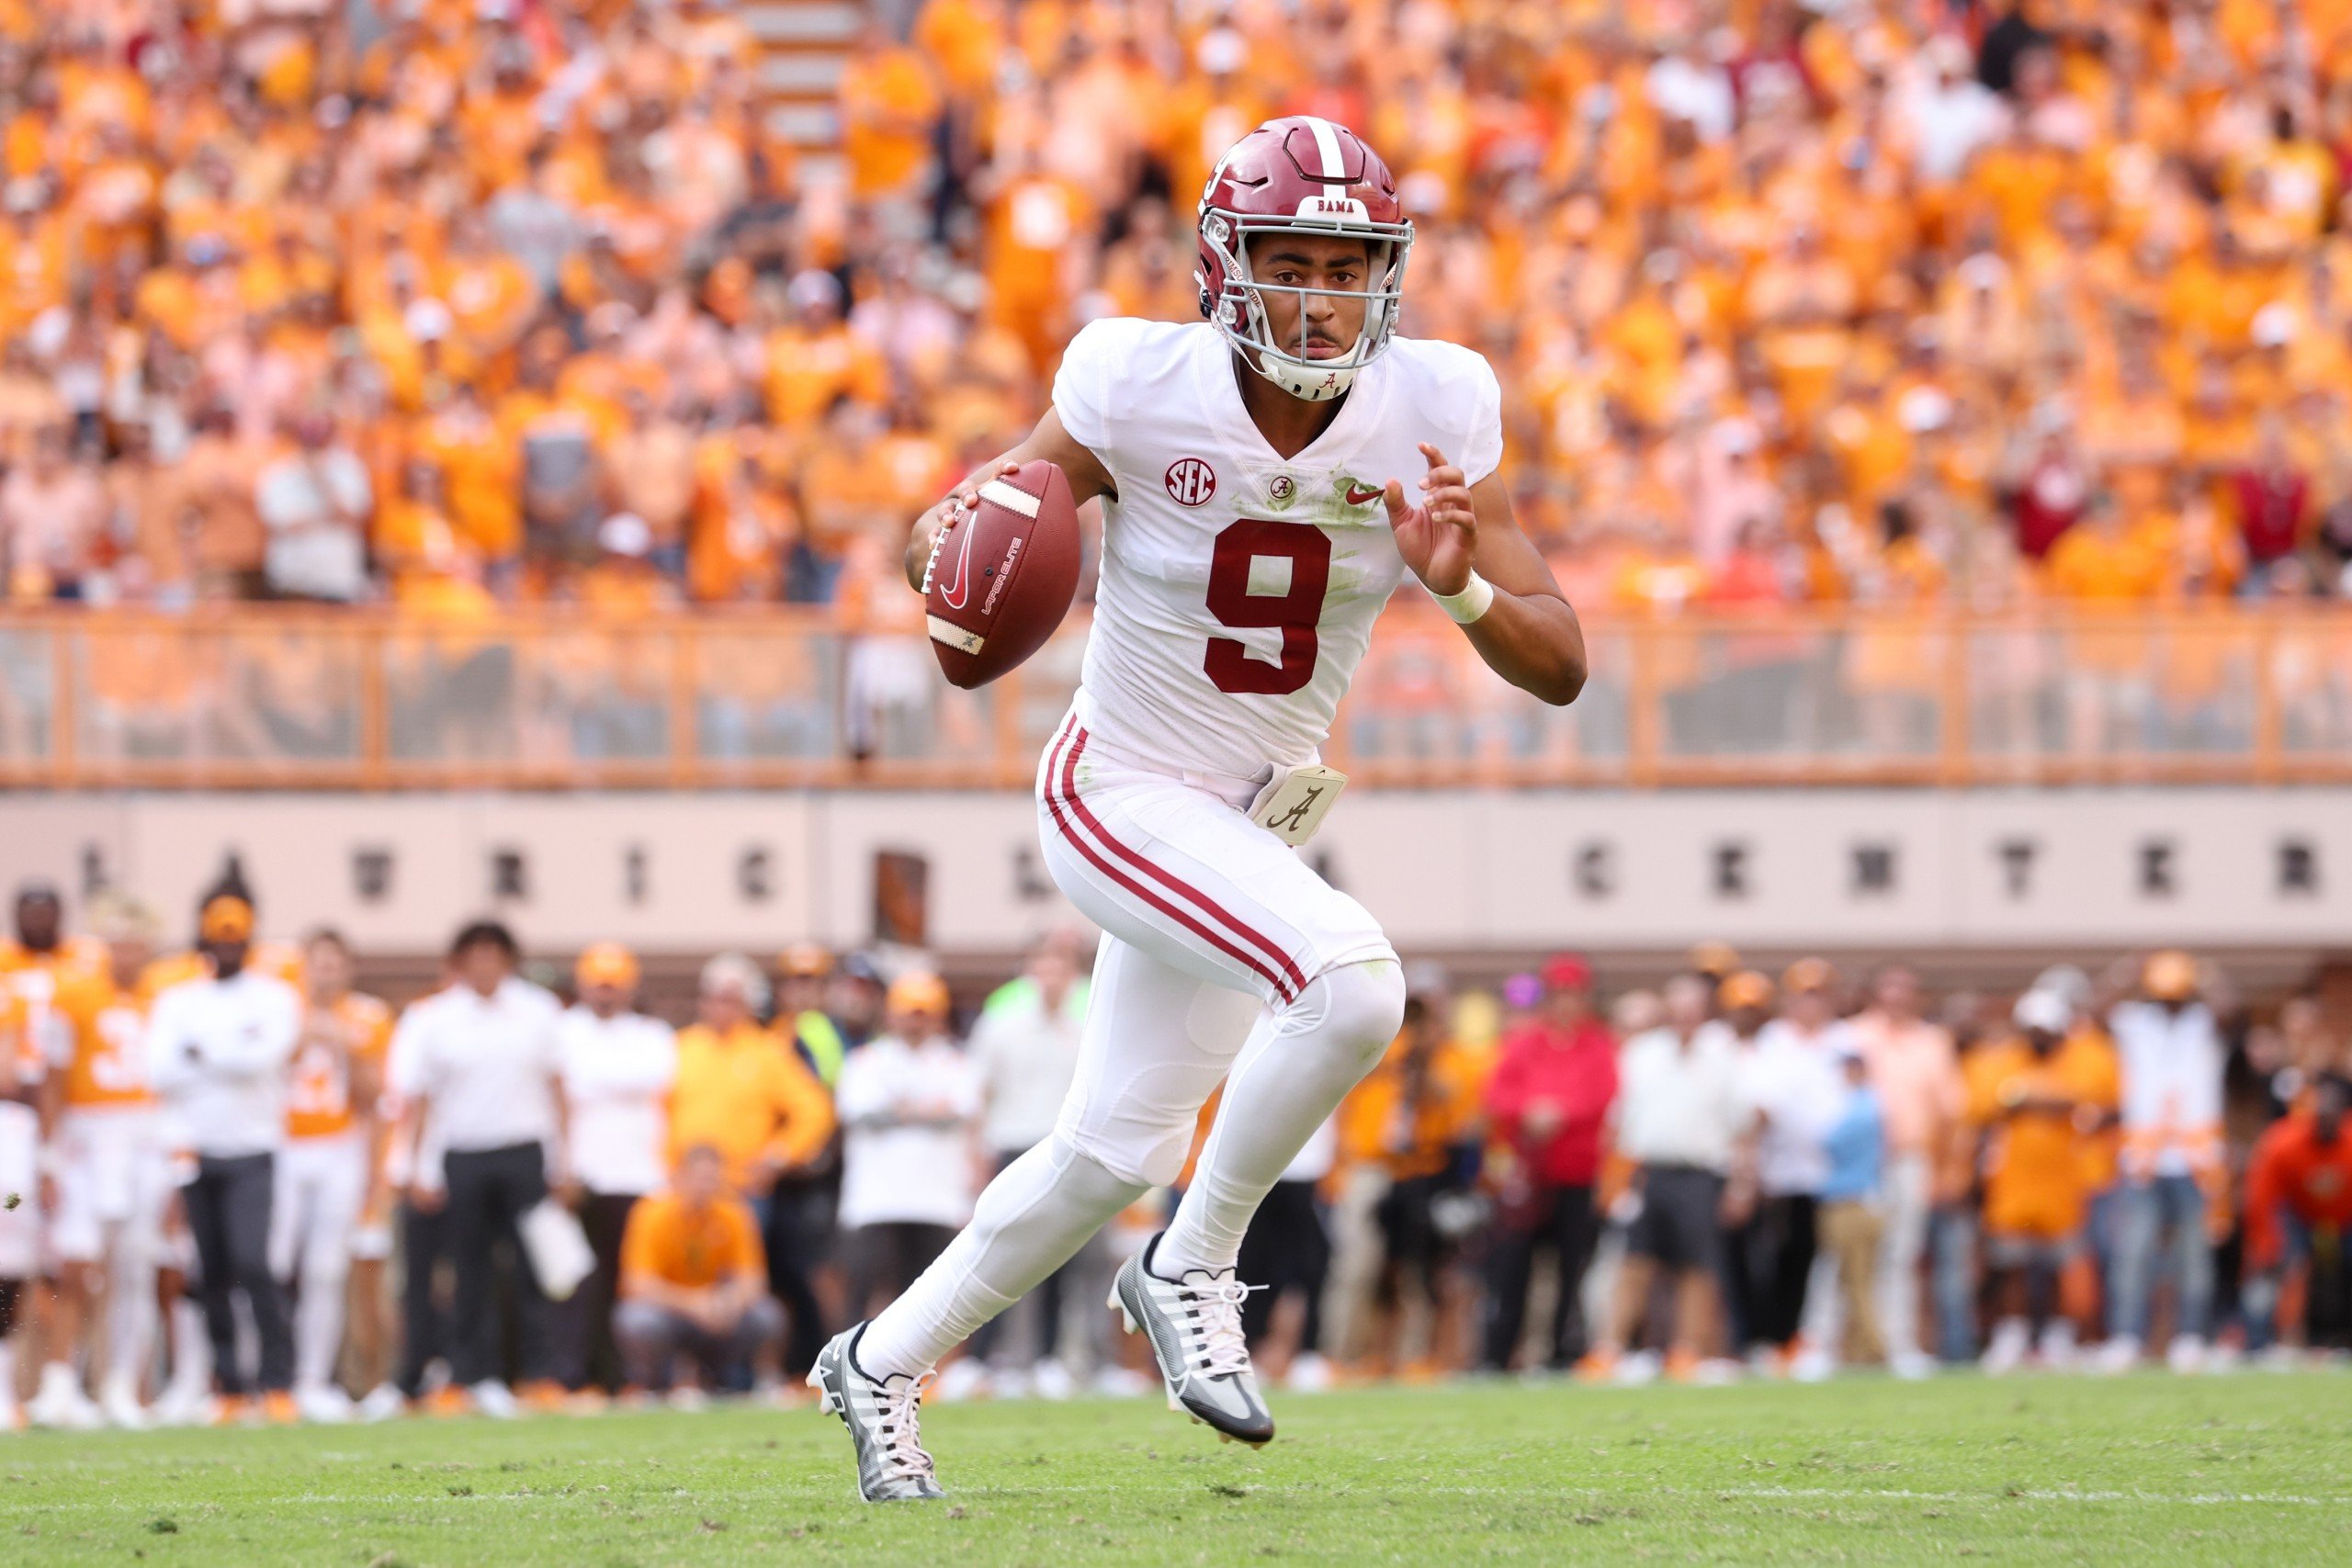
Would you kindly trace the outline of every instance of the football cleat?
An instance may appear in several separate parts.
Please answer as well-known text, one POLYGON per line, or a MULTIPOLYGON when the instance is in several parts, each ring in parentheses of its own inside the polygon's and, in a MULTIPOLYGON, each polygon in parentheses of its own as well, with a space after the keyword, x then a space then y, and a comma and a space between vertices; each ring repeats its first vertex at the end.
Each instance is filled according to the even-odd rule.
POLYGON ((865 1325, 861 1323, 833 1337, 820 1353, 807 1381, 819 1393, 819 1409, 840 1416, 854 1441, 861 1498, 868 1502, 939 1499, 945 1495, 936 1481, 933 1459, 920 1445, 919 1402, 936 1377, 934 1372, 875 1379, 857 1364, 854 1352, 865 1325))
POLYGON ((1169 1405, 1216 1429, 1224 1438, 1261 1446, 1274 1437, 1274 1422, 1261 1399, 1241 1328, 1239 1308, 1252 1287, 1239 1283, 1231 1270, 1192 1270, 1179 1282, 1161 1278, 1148 1267, 1161 1236, 1156 1235, 1116 1274, 1108 1304, 1121 1314, 1127 1333, 1146 1332, 1166 1386, 1169 1405))

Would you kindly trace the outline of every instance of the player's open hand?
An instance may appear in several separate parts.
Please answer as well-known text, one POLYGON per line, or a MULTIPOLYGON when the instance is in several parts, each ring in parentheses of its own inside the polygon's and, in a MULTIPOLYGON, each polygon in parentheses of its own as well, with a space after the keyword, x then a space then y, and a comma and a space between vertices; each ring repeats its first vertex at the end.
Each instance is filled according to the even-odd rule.
POLYGON ((1468 584, 1476 547, 1476 517, 1465 474, 1432 445, 1422 443, 1419 448, 1429 467, 1419 482, 1420 504, 1408 506, 1402 482, 1392 479, 1385 487, 1385 504, 1402 559, 1435 594, 1460 593, 1468 584))

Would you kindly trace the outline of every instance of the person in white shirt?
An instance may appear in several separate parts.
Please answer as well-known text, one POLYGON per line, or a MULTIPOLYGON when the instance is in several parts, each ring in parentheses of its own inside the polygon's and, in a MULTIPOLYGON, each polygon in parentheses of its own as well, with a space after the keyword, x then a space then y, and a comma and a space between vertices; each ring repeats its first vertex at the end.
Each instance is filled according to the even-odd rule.
POLYGON ((2109 1342, 2100 1348, 2100 1366, 2123 1371, 2138 1361, 2148 1331, 2162 1255, 2169 1247, 2177 1293, 2174 1332, 2166 1358, 2176 1371, 2196 1371, 2204 1364, 2216 1273, 2207 1222, 2211 1194, 2230 1180, 2224 1161, 2223 1089, 2228 1053, 2220 1020, 2234 1010, 2235 1000, 2221 973, 2182 951, 2153 953, 2139 969, 2139 998, 2115 1003, 2107 1014, 2120 1059, 2122 1143, 2109 1342))
MULTIPOLYGON (((1048 932, 1033 949, 1023 974, 991 994, 969 1036, 969 1057, 982 1093, 980 1139, 993 1175, 1050 1134, 1077 1071, 1088 993, 1079 964, 1080 939, 1073 931, 1048 932)), ((1070 1376, 1058 1353, 1062 1321, 1072 1302, 1091 1308, 1108 1290, 1112 1265, 1108 1244, 1099 1234, 1009 1312, 983 1325, 971 1341, 970 1355, 943 1373, 944 1384, 961 1368, 991 1367, 1001 1393, 1016 1394, 1031 1384, 1045 1397, 1059 1397, 1070 1390, 1070 1376)))
POLYGON ((913 971, 891 983, 886 999, 886 1032, 847 1055, 837 1089, 837 1112, 845 1134, 841 1217, 850 1280, 852 1314, 863 1316, 876 1308, 876 1295, 894 1297, 941 1254, 971 1213, 977 1173, 976 1123, 982 1093, 974 1066, 948 1032, 949 998, 945 985, 934 975, 913 971))
POLYGON ((269 1259, 277 1153, 284 1143, 288 1066, 300 1034, 301 1000, 287 983, 246 968, 254 929, 254 908, 239 893, 220 893, 205 902, 198 919, 198 947, 212 973, 167 987, 154 999, 145 1037, 150 1077, 179 1146, 195 1154, 195 1171, 181 1191, 200 1268, 199 1292, 219 1391, 226 1399, 241 1400, 257 1387, 272 1417, 291 1418, 294 1345, 287 1305, 269 1259), (247 1379, 240 1359, 234 1298, 244 1295, 258 1345, 257 1378, 247 1379))
POLYGON ((552 1372, 556 1343, 551 1311, 524 1253, 518 1223, 553 1190, 569 1201, 569 1113, 561 1085, 557 1028, 562 1007, 551 993, 515 976, 520 951, 511 931, 493 920, 461 929, 450 950, 456 983, 411 1007, 395 1031, 388 1077, 404 1105, 402 1139, 417 1151, 411 1174, 411 1202, 447 1210, 447 1244, 456 1277, 451 1371, 482 1414, 503 1417, 519 1413, 515 1393, 504 1372, 500 1315, 494 1309, 500 1243, 513 1253, 513 1288, 519 1305, 519 1371, 525 1393, 537 1402, 560 1394, 552 1372), (428 1145, 440 1151, 439 1166, 423 1156, 428 1145))
POLYGON ((1639 1208, 1629 1226, 1610 1321, 1589 1360, 1590 1370, 1634 1381, 1656 1373, 1652 1359, 1628 1359, 1623 1353, 1648 1314, 1654 1282, 1661 1269, 1672 1280, 1676 1307, 1669 1363, 1691 1368, 1720 1352, 1726 1212, 1752 1200, 1750 1111, 1741 1059, 1730 1028, 1708 1019, 1715 989, 1703 976, 1690 973, 1669 982, 1664 991, 1665 1022, 1627 1041, 1620 1058, 1620 1089, 1613 1110, 1616 1148, 1634 1163, 1639 1208))
POLYGON ((623 1238, 631 1209, 666 1181, 669 1096, 676 1076, 677 1050, 670 1025, 631 1010, 640 978, 637 959, 627 948, 606 942, 582 951, 574 968, 577 1000, 559 1023, 559 1047, 571 1124, 582 1223, 597 1264, 571 1303, 563 1382, 573 1391, 594 1385, 611 1393, 621 1386, 622 1365, 612 1325, 623 1238))
POLYGON ((1839 1057, 1853 1048, 1852 1031, 1836 1010, 1837 976, 1831 965, 1820 958, 1804 958, 1791 965, 1781 980, 1781 1014, 1761 1025, 1750 1060, 1751 1100, 1760 1118, 1758 1137, 1758 1209, 1749 1227, 1751 1280, 1760 1285, 1750 1331, 1760 1343, 1793 1352, 1802 1332, 1814 1353, 1792 1359, 1790 1371, 1814 1380, 1835 1369, 1826 1347, 1836 1342, 1835 1324, 1818 1315, 1838 1311, 1834 1292, 1826 1290, 1814 1301, 1815 1317, 1809 1321, 1806 1311, 1819 1246, 1820 1196, 1830 1171, 1828 1139, 1843 1111, 1849 1091, 1839 1057))

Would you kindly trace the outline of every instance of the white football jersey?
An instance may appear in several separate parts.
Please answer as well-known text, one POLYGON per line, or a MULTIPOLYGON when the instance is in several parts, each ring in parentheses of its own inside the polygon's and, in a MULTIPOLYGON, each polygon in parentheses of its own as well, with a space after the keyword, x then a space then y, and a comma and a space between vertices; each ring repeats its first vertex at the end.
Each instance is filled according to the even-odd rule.
POLYGON ((1374 620, 1406 573, 1381 496, 1393 477, 1418 505, 1427 441, 1477 482, 1498 468, 1501 455, 1498 381, 1481 355, 1449 343, 1397 338, 1359 375, 1330 425, 1295 458, 1279 457, 1246 412, 1226 344, 1211 326, 1109 318, 1091 323, 1070 341, 1055 382, 1054 405, 1066 429, 1102 461, 1118 492, 1104 502, 1104 539, 1097 605, 1078 700, 1080 720, 1109 748, 1155 768, 1244 779, 1314 759, 1368 644, 1374 620))

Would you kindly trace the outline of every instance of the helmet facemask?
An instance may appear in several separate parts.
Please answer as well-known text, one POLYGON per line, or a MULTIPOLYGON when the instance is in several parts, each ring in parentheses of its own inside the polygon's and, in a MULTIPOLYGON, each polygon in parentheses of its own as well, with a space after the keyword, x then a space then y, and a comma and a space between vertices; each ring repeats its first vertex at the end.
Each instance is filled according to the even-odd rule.
POLYGON ((1357 373, 1385 349, 1395 331, 1405 268, 1412 240, 1411 221, 1372 222, 1360 203, 1348 198, 1311 197, 1295 217, 1238 214, 1204 207, 1199 230, 1202 246, 1216 258, 1221 277, 1214 285, 1204 270, 1196 273, 1204 312, 1236 353, 1261 374, 1291 395, 1310 401, 1329 400, 1345 392, 1357 373), (1361 240, 1366 244, 1368 280, 1363 290, 1306 288, 1256 281, 1250 267, 1249 243, 1252 237, 1277 234, 1361 240), (1340 355, 1319 358, 1307 355, 1307 299, 1317 296, 1363 302, 1363 321, 1354 344, 1340 355), (1295 338, 1289 344, 1277 344, 1263 300, 1268 293, 1296 296, 1300 304, 1295 338))

